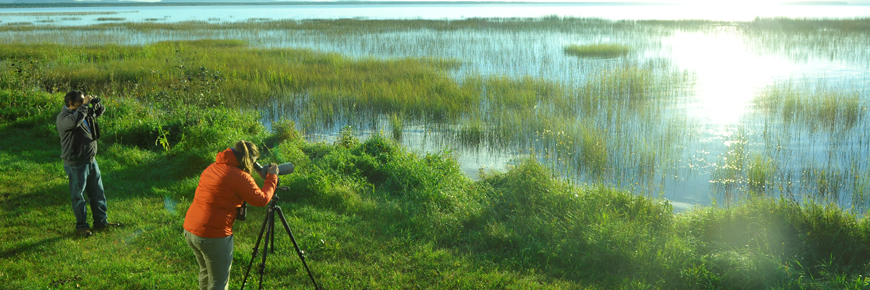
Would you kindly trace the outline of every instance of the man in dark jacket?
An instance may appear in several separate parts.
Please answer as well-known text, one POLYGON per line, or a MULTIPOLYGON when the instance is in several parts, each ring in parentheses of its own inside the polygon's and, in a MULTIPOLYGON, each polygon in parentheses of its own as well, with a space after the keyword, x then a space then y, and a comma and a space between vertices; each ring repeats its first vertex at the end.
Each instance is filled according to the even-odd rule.
POLYGON ((73 90, 65 95, 65 105, 57 118, 56 123, 61 142, 64 167, 69 179, 72 206, 76 221, 76 231, 82 236, 87 237, 93 235, 87 220, 87 208, 84 193, 87 192, 94 223, 94 230, 100 230, 111 226, 116 227, 121 225, 117 223, 110 223, 107 219, 107 205, 100 171, 95 158, 97 151, 97 142, 100 133, 96 118, 101 116, 106 109, 98 100, 77 90, 73 90))

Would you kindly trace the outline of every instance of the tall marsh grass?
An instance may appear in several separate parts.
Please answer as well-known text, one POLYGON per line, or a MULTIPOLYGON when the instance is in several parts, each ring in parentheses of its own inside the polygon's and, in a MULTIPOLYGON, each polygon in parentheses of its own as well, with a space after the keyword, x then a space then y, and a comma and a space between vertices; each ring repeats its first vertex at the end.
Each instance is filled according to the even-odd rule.
POLYGON ((754 100, 755 108, 752 112, 759 113, 755 119, 758 123, 740 128, 740 133, 729 138, 730 149, 727 154, 722 156, 713 174, 713 179, 720 191, 729 199, 734 196, 759 194, 776 197, 780 196, 799 201, 805 199, 835 203, 859 213, 864 212, 866 196, 860 176, 864 174, 868 165, 866 157, 866 131, 867 98, 854 90, 838 89, 820 84, 798 84, 792 82, 768 86, 757 93, 754 100), (744 134, 748 130, 760 130, 762 134, 758 134, 753 138, 744 134), (798 151, 795 147, 804 148, 798 151))
POLYGON ((859 93, 822 87, 816 89, 799 87, 789 84, 768 86, 755 99, 755 103, 759 110, 781 117, 784 123, 797 123, 802 124, 814 130, 837 131, 848 130, 854 127, 867 113, 866 103, 861 98, 859 93))

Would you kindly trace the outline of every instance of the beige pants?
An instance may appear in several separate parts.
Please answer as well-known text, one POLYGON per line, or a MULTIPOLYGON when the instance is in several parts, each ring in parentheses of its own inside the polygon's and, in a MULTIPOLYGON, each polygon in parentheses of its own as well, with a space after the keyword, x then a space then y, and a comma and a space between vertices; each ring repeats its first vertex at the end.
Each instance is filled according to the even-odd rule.
POLYGON ((200 237, 185 230, 184 234, 187 245, 193 250, 199 265, 199 290, 228 290, 229 274, 232 262, 233 250, 233 235, 222 238, 208 238, 200 237))

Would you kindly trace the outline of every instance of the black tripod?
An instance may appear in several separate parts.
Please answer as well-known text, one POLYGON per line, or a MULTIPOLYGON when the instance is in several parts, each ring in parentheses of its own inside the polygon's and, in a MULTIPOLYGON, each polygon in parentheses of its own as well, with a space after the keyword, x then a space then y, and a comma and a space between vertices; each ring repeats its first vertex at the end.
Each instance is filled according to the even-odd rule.
MULTIPOLYGON (((298 255, 311 280, 314 285, 315 289, 320 289, 306 263, 303 250, 301 251, 283 214, 282 210, 277 204, 278 197, 276 193, 268 204, 268 211, 261 227, 257 241, 253 251, 251 260, 247 268, 241 289, 244 290, 246 282, 255 258, 257 257, 261 242, 265 234, 266 240, 263 244, 263 254, 258 268, 259 278, 259 289, 263 289, 262 284, 268 250, 271 249, 274 254, 275 227, 274 229, 275 216, 276 212, 291 239, 298 255), (268 245, 271 239, 271 247, 268 245)), ((278 187, 279 190, 289 191, 288 187, 278 187)), ((279 178, 278 184, 281 183, 279 178)))

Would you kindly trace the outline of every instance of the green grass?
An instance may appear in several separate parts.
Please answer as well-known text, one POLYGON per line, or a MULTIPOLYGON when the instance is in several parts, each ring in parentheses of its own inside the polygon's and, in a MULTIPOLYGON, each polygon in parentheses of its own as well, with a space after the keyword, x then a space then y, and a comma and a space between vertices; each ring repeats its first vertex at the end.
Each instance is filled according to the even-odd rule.
POLYGON ((40 86, 49 91, 70 87, 79 88, 103 95, 118 94, 151 100, 162 98, 167 94, 178 96, 180 101, 195 101, 212 105, 224 102, 233 103, 243 100, 247 103, 260 104, 267 100, 297 93, 303 93, 314 98, 310 110, 314 114, 353 109, 371 111, 406 111, 410 114, 443 116, 456 115, 471 105, 475 98, 454 83, 442 70, 456 66, 456 62, 430 59, 407 59, 383 62, 372 59, 352 60, 338 55, 291 49, 252 49, 244 42, 233 40, 199 40, 180 42, 166 42, 143 46, 66 46, 50 44, 40 45, 9 45, 0 51, 0 57, 13 60, 6 64, 4 72, 9 73, 23 66, 30 66, 22 75, 9 75, 3 79, 7 82, 25 79, 27 84, 40 86), (334 108, 333 103, 344 103, 344 107, 334 108), (51 66, 51 71, 43 71, 44 66, 51 66))
MULTIPOLYGON (((195 288, 196 260, 183 242, 181 225, 202 169, 212 162, 214 155, 237 139, 260 140, 270 148, 263 156, 264 161, 295 162, 297 171, 281 180, 291 191, 280 193, 281 205, 319 283, 326 289, 403 288, 467 289, 472 288, 552 288, 585 289, 642 288, 693 289, 769 288, 792 289, 866 289, 867 261, 870 257, 870 222, 835 207, 764 198, 752 198, 732 207, 703 207, 675 215, 669 203, 595 185, 578 186, 563 182, 535 160, 522 160, 507 171, 485 173, 477 182, 466 177, 449 154, 412 154, 381 135, 358 141, 349 128, 335 144, 307 142, 284 121, 273 135, 258 125, 256 112, 245 109, 197 108, 188 113, 198 122, 190 122, 186 111, 150 110, 139 101, 127 97, 109 105, 103 120, 104 139, 98 156, 109 201, 109 218, 128 225, 87 238, 76 238, 67 196, 67 182, 57 155, 59 141, 53 126, 55 110, 38 111, 0 122, 0 132, 9 137, 2 140, 0 187, 3 214, 0 283, 14 289, 122 288, 126 289, 195 288), (155 132, 133 126, 139 122, 173 124, 184 134, 168 152, 155 145, 137 144, 155 137, 155 132)), ((269 256, 265 288, 303 288, 311 286, 288 238, 279 230, 277 254, 269 256)), ((238 288, 265 211, 261 208, 252 208, 247 221, 235 223, 235 251, 231 285, 238 288)), ((60 103, 63 95, 2 90, 6 97, 20 100, 12 107, 60 103)))
POLYGON ((564 47, 564 52, 569 55, 580 57, 607 58, 613 58, 625 56, 631 51, 628 46, 620 44, 591 44, 579 45, 573 44, 575 45, 569 45, 564 47))
POLYGON ((763 194, 768 187, 772 186, 773 182, 772 181, 775 173, 775 169, 772 164, 772 160, 770 158, 757 154, 752 156, 749 166, 748 179, 750 190, 754 192, 763 194))

